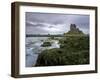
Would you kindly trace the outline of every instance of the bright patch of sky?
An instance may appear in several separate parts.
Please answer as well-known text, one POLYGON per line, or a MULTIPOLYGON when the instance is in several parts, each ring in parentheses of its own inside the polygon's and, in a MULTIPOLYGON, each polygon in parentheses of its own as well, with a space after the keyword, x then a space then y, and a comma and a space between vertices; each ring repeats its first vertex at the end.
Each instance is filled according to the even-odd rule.
POLYGON ((51 13, 42 13, 30 12, 26 12, 25 17, 26 15, 26 34, 62 34, 68 32, 70 28, 70 24, 76 24, 76 26, 86 34, 89 34, 89 20, 90 22, 89 18, 89 15, 84 15, 80 14, 82 15, 71 14, 67 14, 51 13))

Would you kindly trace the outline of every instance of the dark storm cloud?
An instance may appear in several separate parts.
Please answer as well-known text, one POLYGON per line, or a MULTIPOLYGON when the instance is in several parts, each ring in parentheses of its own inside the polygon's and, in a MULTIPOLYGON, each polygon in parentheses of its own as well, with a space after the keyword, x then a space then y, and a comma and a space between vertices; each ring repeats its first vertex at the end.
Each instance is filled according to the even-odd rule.
POLYGON ((82 15, 68 14, 58 14, 54 13, 56 14, 50 13, 38 13, 30 12, 26 12, 26 28, 27 26, 26 33, 29 34, 38 34, 36 33, 40 34, 44 33, 43 34, 49 33, 48 34, 52 33, 50 34, 61 34, 68 31, 70 26, 70 24, 76 24, 78 28, 79 28, 85 33, 89 33, 89 20, 90 22, 89 17, 89 15, 82 15))
POLYGON ((43 23, 38 23, 26 22, 26 26, 31 27, 36 27, 41 26, 41 27, 46 25, 42 24, 43 23))
POLYGON ((60 15, 62 14, 58 14, 44 13, 35 13, 27 12, 26 15, 26 19, 34 22, 43 22, 51 24, 58 24, 63 23, 67 23, 66 20, 68 15, 62 15, 64 14, 60 15))

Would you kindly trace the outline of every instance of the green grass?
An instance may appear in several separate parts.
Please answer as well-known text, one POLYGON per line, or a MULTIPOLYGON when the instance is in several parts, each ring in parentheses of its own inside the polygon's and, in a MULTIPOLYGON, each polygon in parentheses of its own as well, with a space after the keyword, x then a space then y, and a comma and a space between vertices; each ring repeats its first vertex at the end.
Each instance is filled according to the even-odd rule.
MULTIPOLYGON (((43 52, 39 55, 35 66, 49 66, 64 65, 72 65, 85 64, 89 64, 89 36, 76 36, 78 37, 74 36, 67 36, 69 37, 64 37, 61 39, 59 39, 60 48, 49 49, 47 50, 41 51, 43 52)), ((48 44, 46 43, 45 43, 46 45, 48 44)))

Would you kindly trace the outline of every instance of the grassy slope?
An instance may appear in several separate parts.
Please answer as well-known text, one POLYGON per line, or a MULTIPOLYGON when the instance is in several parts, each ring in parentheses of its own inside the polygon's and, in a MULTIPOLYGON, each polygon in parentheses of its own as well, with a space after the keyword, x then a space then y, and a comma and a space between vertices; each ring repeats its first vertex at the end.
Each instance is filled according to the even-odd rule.
POLYGON ((89 36, 71 36, 67 37, 63 37, 63 38, 59 40, 60 45, 61 43, 60 48, 56 48, 47 50, 44 50, 39 56, 36 63, 36 66, 49 66, 64 65, 69 65, 84 64, 88 64, 89 62, 89 36))

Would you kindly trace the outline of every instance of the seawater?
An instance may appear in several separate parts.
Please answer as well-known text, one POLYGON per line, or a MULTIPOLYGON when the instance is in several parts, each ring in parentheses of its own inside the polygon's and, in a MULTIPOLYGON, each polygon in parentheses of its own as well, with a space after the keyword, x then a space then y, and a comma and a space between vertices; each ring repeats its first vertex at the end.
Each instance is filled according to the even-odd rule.
POLYGON ((44 50, 46 49, 59 48, 60 48, 60 44, 57 44, 60 42, 57 40, 51 40, 52 42, 51 46, 47 47, 43 47, 40 45, 42 45, 44 41, 45 41, 50 37, 26 37, 26 42, 25 46, 26 50, 26 59, 25 57, 26 61, 25 60, 26 64, 26 67, 31 67, 35 65, 39 54, 44 50))

